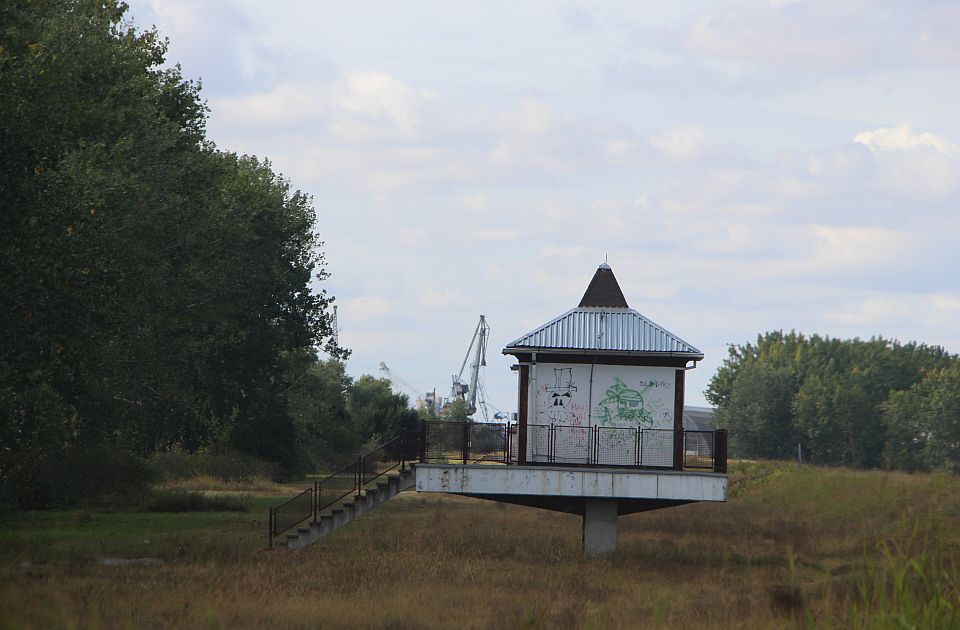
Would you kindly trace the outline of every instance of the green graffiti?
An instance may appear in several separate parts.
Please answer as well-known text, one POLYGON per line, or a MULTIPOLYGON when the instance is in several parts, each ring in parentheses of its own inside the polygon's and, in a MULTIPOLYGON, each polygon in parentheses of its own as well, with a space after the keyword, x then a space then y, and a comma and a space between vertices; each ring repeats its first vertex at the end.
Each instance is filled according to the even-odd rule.
POLYGON ((606 392, 606 397, 598 403, 596 412, 599 416, 600 423, 606 425, 614 424, 615 420, 621 423, 636 423, 638 427, 649 428, 654 424, 652 414, 645 408, 643 395, 651 388, 650 384, 641 391, 630 388, 618 378, 614 376, 614 384, 606 392))

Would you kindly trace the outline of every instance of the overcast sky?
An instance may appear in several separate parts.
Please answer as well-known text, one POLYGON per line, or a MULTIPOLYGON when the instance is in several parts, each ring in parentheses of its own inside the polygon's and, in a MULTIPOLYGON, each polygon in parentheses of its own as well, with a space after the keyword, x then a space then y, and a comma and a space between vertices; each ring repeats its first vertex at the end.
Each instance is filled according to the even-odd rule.
POLYGON ((211 111, 207 135, 223 149, 262 156, 314 200, 331 277, 324 287, 338 299, 342 342, 353 350, 348 372, 376 374, 381 360, 418 388, 448 392, 481 312, 493 327, 485 379, 489 402, 506 412, 516 410, 516 379, 500 351, 507 343, 576 305, 599 263, 607 256, 631 307, 702 350, 707 358, 688 375, 687 404, 705 404, 702 391, 733 343, 751 341, 762 331, 781 329, 849 338, 878 336, 960 348, 960 3, 911 1, 573 2, 378 2, 131 0, 131 17, 139 27, 156 26, 170 41, 169 60, 180 63, 187 78, 200 79, 211 111))

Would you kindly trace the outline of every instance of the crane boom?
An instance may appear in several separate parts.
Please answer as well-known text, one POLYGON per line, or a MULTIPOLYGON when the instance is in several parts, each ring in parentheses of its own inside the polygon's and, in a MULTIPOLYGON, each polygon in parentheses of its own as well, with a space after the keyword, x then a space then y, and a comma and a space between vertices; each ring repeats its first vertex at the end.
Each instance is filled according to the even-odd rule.
POLYGON ((384 362, 380 362, 380 369, 384 374, 385 377, 394 384, 405 388, 415 396, 414 400, 418 402, 422 399, 423 395, 419 390, 397 374, 397 373, 389 368, 384 362))
POLYGON ((490 328, 485 319, 485 315, 481 315, 458 375, 453 378, 453 384, 451 398, 457 398, 466 402, 468 415, 473 415, 477 409, 476 405, 479 386, 479 368, 486 365, 486 349, 490 328), (470 383, 465 385, 462 381, 463 374, 472 352, 475 356, 471 364, 470 383))

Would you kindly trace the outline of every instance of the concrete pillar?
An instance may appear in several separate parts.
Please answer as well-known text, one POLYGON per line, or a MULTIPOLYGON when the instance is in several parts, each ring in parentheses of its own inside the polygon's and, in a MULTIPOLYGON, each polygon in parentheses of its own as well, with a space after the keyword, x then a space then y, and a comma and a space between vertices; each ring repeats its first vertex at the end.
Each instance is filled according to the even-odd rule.
POLYGON ((616 550, 618 533, 618 501, 614 499, 589 499, 585 499, 583 520, 582 539, 584 553, 589 556, 598 556, 611 553, 616 550))

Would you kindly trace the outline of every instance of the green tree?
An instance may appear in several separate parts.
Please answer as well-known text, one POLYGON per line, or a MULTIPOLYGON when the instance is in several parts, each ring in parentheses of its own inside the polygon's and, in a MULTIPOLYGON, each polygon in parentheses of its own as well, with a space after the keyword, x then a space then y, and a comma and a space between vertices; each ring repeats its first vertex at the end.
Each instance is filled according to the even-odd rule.
POLYGON ((347 396, 354 382, 346 373, 344 363, 336 358, 319 362, 313 352, 295 352, 288 357, 287 377, 290 382, 288 397, 290 411, 293 417, 297 436, 297 444, 304 467, 315 470, 339 466, 353 460, 361 446, 361 439, 354 429, 347 407, 347 396))
POLYGON ((888 436, 885 455, 888 466, 910 471, 945 470, 956 473, 960 472, 960 362, 947 367, 931 371, 925 377, 908 390, 891 392, 890 396, 883 406, 883 420, 888 436))
POLYGON ((194 450, 222 443, 297 468, 297 427, 290 409, 287 355, 322 346, 335 358, 348 354, 333 344, 327 309, 332 298, 311 290, 311 282, 326 279, 313 226, 316 218, 310 200, 273 172, 268 162, 220 151, 204 138, 205 110, 196 85, 182 79, 178 67, 163 69, 166 46, 153 31, 139 31, 123 21, 124 3, 95 0, 40 0, 0 3, 0 319, 0 478, 10 457, 23 461, 69 448, 103 444, 144 455, 161 448, 194 450))
POLYGON ((789 456, 795 445, 792 426, 791 403, 797 388, 796 380, 786 368, 765 368, 755 362, 740 366, 723 403, 719 405, 716 414, 716 425, 729 431, 732 452, 745 457, 777 458, 789 456))
MULTIPOLYGON (((904 344, 882 338, 843 340, 815 335, 809 337, 793 332, 772 331, 758 336, 756 342, 731 346, 728 357, 709 383, 706 397, 717 409, 717 424, 730 430, 731 450, 736 454, 757 457, 782 457, 790 455, 799 441, 810 460, 822 463, 872 467, 882 463, 887 440, 893 435, 884 419, 884 405, 894 392, 909 390, 927 374, 954 364, 957 360, 941 348, 912 343, 904 344)), ((901 461, 902 457, 889 454, 887 462, 901 461)))
POLYGON ((389 380, 362 374, 353 384, 348 395, 348 407, 355 430, 364 442, 374 439, 383 439, 395 436, 403 429, 412 429, 416 427, 419 417, 416 411, 410 408, 408 396, 400 394, 394 394, 391 389, 389 380))

